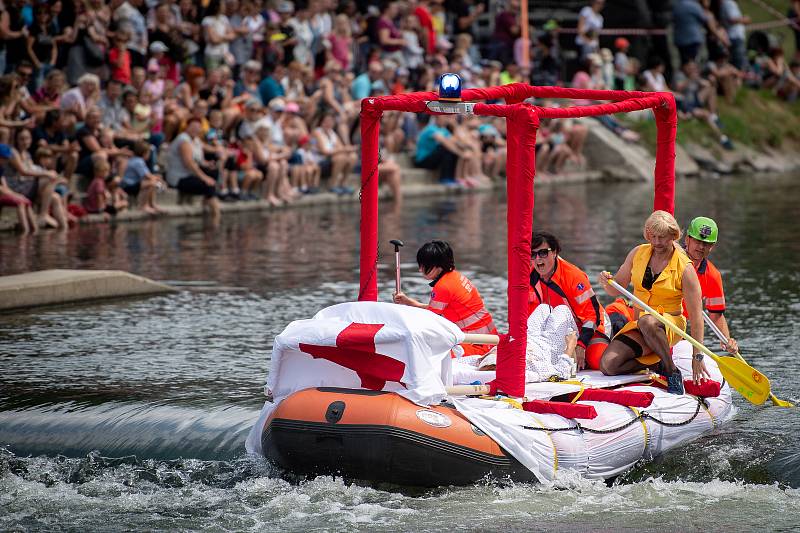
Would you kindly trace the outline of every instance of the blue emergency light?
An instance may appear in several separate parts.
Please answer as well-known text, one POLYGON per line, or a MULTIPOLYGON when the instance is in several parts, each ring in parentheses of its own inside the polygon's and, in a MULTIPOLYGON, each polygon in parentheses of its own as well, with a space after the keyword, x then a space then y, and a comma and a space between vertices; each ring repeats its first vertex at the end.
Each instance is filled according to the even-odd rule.
POLYGON ((450 101, 461 101, 461 97, 462 81, 459 75, 454 73, 443 73, 439 79, 439 100, 450 101))

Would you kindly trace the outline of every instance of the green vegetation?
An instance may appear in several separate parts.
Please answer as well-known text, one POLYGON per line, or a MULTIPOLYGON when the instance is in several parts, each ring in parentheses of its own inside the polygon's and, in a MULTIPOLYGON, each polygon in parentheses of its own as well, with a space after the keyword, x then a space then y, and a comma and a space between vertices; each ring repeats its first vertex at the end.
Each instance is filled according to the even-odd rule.
MULTIPOLYGON (((800 102, 789 104, 779 99, 770 91, 761 90, 741 89, 732 105, 720 100, 719 105, 719 113, 724 133, 730 137, 735 144, 741 144, 756 149, 769 147, 778 149, 785 148, 792 148, 800 142, 800 102)), ((677 142, 682 145, 695 144, 715 149, 720 144, 706 123, 694 119, 679 120, 677 142)), ((656 144, 656 126, 653 120, 630 123, 631 127, 641 134, 643 143, 653 152, 656 144)))

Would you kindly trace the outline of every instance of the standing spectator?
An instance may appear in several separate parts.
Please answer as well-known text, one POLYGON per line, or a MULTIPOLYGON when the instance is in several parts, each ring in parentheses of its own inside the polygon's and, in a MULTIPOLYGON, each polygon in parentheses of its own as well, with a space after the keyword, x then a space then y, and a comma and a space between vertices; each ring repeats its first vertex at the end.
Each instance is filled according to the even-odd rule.
POLYGON ((204 53, 204 58, 206 69, 211 70, 223 64, 231 65, 236 64, 230 50, 230 42, 236 38, 236 34, 227 16, 222 13, 222 4, 221 0, 210 0, 209 4, 206 10, 206 15, 202 20, 203 34, 206 43, 204 53))
POLYGON ((511 62, 514 42, 520 34, 520 27, 517 18, 519 12, 520 6, 519 0, 508 0, 506 8, 496 14, 495 21, 494 32, 491 37, 489 48, 490 58, 499 61, 504 64, 511 62))
POLYGON ((616 90, 633 90, 631 89, 626 89, 626 80, 630 74, 628 52, 630 45, 629 41, 624 37, 619 37, 614 41, 614 46, 616 50, 614 57, 614 84, 613 88, 616 90))
POLYGON ((698 0, 675 0, 673 7, 673 40, 679 51, 681 66, 689 61, 696 61, 704 40, 704 28, 710 18, 698 0))
POLYGON ((350 21, 346 14, 338 14, 335 19, 333 31, 327 36, 326 45, 328 56, 328 60, 333 60, 337 61, 345 72, 350 71, 353 67, 353 40, 351 30, 350 21))
POLYGON ((789 8, 787 12, 787 17, 794 21, 791 27, 795 40, 795 60, 800 61, 800 0, 792 0, 789 8))
POLYGON ((738 70, 744 70, 747 66, 745 38, 745 24, 749 24, 751 20, 749 16, 743 15, 736 0, 722 0, 720 7, 720 21, 727 34, 730 44, 730 50, 731 62, 738 70))
POLYGON ((183 194, 203 196, 205 205, 210 211, 213 219, 218 219, 220 212, 219 202, 216 196, 216 178, 211 176, 209 172, 213 173, 214 165, 205 161, 201 139, 201 120, 196 117, 190 117, 185 131, 178 135, 170 144, 167 159, 167 181, 171 187, 177 188, 183 194))
POLYGON ((242 65, 253 58, 253 36, 250 32, 250 28, 245 23, 245 18, 252 13, 252 3, 243 3, 241 9, 239 0, 225 0, 225 14, 228 18, 234 33, 235 37, 230 43, 230 50, 234 61, 234 65, 242 65))
POLYGON ((580 54, 580 60, 582 60, 591 53, 596 53, 599 48, 599 32, 603 29, 604 23, 604 17, 600 14, 604 6, 606 0, 592 0, 589 6, 584 6, 579 13, 579 17, 575 42, 579 48, 580 54))
POLYGON ((116 80, 126 85, 130 85, 132 80, 131 73, 132 64, 131 63, 131 54, 128 48, 129 34, 124 30, 118 30, 114 36, 114 45, 109 52, 108 57, 111 70, 111 79, 116 80))
POLYGON ((131 62, 133 66, 145 67, 145 56, 148 50, 148 33, 146 21, 144 16, 140 10, 145 2, 145 0, 125 0, 116 9, 113 14, 113 19, 117 24, 118 29, 123 29, 128 34, 129 40, 127 46, 131 54, 131 62))
POLYGON ((38 88, 47 74, 56 64, 58 56, 58 49, 55 40, 54 29, 51 20, 50 9, 48 4, 37 3, 34 12, 34 23, 27 38, 27 45, 28 57, 36 69, 34 87, 38 88))
POLYGON ((404 63, 403 50, 406 44, 402 33, 396 25, 394 21, 399 13, 399 7, 396 1, 388 1, 384 5, 376 25, 377 31, 378 43, 382 51, 382 58, 390 58, 399 63, 404 63))

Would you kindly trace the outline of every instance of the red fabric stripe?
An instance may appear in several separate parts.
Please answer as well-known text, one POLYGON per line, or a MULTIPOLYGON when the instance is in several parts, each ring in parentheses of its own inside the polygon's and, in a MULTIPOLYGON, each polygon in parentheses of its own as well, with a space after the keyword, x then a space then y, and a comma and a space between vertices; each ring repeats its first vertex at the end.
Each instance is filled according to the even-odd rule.
POLYGON ((578 404, 574 404, 541 400, 535 400, 523 403, 523 410, 541 414, 557 414, 566 418, 579 419, 593 419, 597 417, 597 413, 594 407, 590 405, 578 404))
MULTIPOLYGON (((586 389, 579 395, 579 400, 598 401, 612 403, 624 406, 635 407, 648 407, 652 402, 654 398, 654 394, 650 392, 644 392, 624 390, 586 389)), ((570 402, 580 393, 576 393, 569 396, 570 402)))

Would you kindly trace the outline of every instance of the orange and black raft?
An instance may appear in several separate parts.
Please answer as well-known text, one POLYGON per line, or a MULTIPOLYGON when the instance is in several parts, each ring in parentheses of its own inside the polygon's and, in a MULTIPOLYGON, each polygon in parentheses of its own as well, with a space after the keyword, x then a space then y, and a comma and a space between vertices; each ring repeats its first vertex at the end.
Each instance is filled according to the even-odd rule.
POLYGON ((445 404, 428 408, 421 407, 394 393, 378 391, 320 387, 303 390, 290 395, 277 406, 265 425, 262 435, 263 454, 283 469, 302 475, 338 474, 346 478, 408 486, 429 487, 452 485, 468 485, 485 478, 511 479, 517 481, 535 481, 535 476, 493 440, 472 424, 453 407, 445 404))

